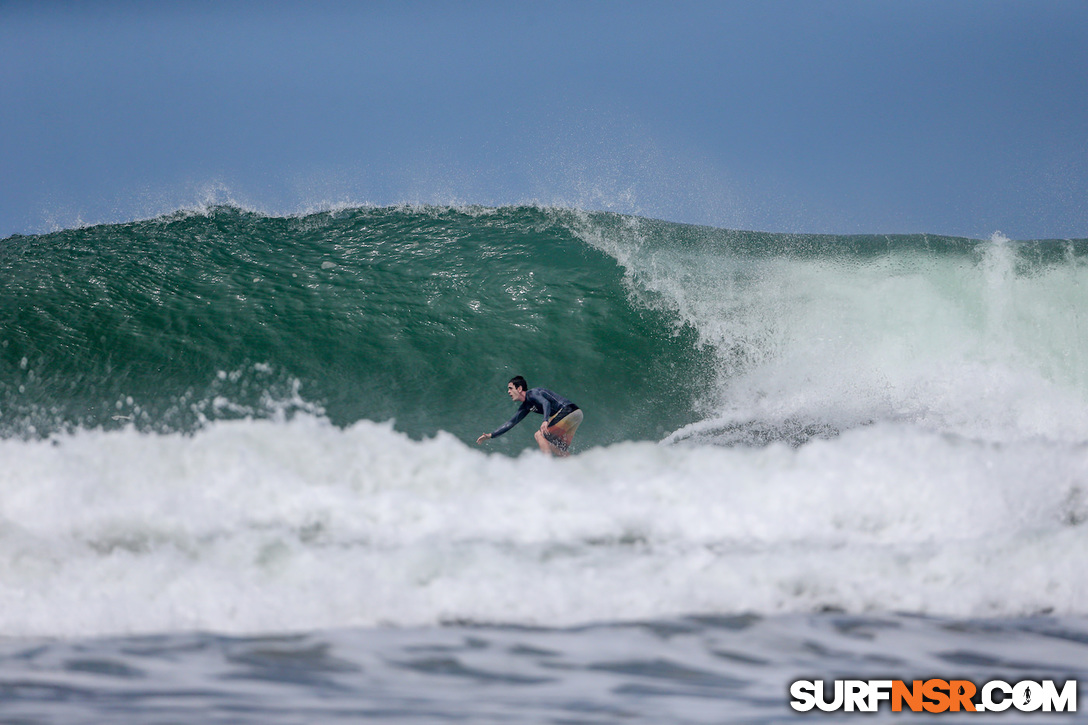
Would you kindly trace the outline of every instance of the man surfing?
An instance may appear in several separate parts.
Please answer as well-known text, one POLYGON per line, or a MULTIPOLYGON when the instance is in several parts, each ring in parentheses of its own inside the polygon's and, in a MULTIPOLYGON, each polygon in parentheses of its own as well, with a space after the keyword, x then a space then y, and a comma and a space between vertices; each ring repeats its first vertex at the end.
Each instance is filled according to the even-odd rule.
POLYGON ((526 381, 520 374, 508 382, 507 391, 513 401, 522 403, 520 407, 512 418, 493 432, 481 435, 477 440, 477 444, 482 444, 486 440, 502 435, 516 425, 530 412, 543 414, 544 421, 534 436, 542 452, 566 458, 569 454, 569 449, 575 432, 583 419, 583 413, 575 404, 550 390, 541 387, 529 389, 526 381))

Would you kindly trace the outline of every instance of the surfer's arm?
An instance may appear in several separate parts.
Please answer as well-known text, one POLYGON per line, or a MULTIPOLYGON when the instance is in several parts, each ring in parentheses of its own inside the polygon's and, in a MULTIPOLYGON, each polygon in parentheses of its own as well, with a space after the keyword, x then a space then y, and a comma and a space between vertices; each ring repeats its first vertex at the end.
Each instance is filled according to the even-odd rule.
POLYGON ((548 394, 540 394, 537 398, 542 409, 544 420, 539 428, 543 432, 547 432, 551 418, 559 409, 551 403, 553 403, 548 394))
POLYGON ((526 403, 533 402, 539 405, 544 417, 544 421, 539 429, 545 432, 550 419, 559 408, 552 404, 554 401, 549 397, 549 393, 540 389, 532 389, 527 394, 526 403))
POLYGON ((529 411, 529 406, 524 402, 519 409, 511 419, 490 434, 491 438, 497 437, 503 434, 509 430, 522 420, 526 416, 529 411))
POLYGON ((545 398, 543 403, 544 413, 544 419, 539 430, 544 433, 547 433, 550 420, 555 411, 552 410, 548 400, 545 398))

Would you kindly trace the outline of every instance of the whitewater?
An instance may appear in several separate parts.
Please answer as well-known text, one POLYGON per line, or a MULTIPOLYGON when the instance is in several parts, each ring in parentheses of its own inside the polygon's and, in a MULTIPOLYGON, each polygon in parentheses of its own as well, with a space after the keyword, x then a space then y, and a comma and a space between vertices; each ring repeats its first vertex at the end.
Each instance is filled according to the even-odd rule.
POLYGON ((192 436, 83 432, 59 441, 5 442, 4 546, 8 556, 1 607, 7 633, 68 635, 196 630, 240 633, 390 624, 414 626, 454 621, 563 625, 704 613, 778 613, 835 609, 855 613, 901 611, 961 616, 1083 613, 1087 502, 1078 487, 1088 473, 1085 450, 1041 441, 1002 447, 888 424, 801 446, 676 448, 647 443, 614 444, 554 462, 528 451, 516 458, 484 454, 445 434, 418 443, 384 425, 362 421, 342 430, 321 420, 303 417, 290 422, 220 422, 192 436))
MULTIPOLYGON (((244 660, 249 685, 284 680, 317 688, 283 712, 284 722, 346 718, 320 704, 321 686, 349 687, 356 706, 415 722, 454 712, 473 721, 718 721, 714 701, 755 722, 785 719, 783 678, 822 672, 957 672, 1082 676, 1088 624, 1088 240, 974 240, 923 235, 844 237, 737 232, 613 214, 536 207, 352 208, 288 217, 210 206, 154 219, 0 240, 0 458, 0 635, 8 639, 0 670, 26 676, 18 662, 36 662, 34 692, 12 689, 25 717, 87 686, 103 704, 92 717, 184 716, 185 709, 136 697, 129 685, 144 676, 181 688, 203 687, 244 660), (532 418, 484 447, 473 442, 513 413, 503 390, 514 373, 573 398, 587 414, 571 459, 546 459, 532 446, 532 418), (411 698, 452 681, 501 693, 487 705, 451 691, 422 707, 411 698), (151 676, 145 657, 173 657, 184 669, 151 676), (370 685, 351 690, 343 673, 366 671, 370 685), (404 690, 390 684, 406 673, 423 679, 404 690)), ((277 721, 245 687, 206 696, 203 713, 249 697, 240 720, 277 721)))

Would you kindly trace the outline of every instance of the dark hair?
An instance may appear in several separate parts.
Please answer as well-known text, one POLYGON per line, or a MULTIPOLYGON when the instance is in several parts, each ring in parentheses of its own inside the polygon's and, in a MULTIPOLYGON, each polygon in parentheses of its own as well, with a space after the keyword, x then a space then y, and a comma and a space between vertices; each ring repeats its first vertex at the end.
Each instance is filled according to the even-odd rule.
POLYGON ((528 385, 525 379, 520 375, 519 375, 512 378, 509 382, 513 384, 516 388, 520 388, 524 390, 528 390, 528 385))

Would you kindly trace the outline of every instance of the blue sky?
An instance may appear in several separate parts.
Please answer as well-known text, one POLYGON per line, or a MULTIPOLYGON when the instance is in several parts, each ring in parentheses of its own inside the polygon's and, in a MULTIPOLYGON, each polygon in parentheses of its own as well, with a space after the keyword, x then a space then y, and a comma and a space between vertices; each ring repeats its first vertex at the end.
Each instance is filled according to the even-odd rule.
POLYGON ((986 237, 998 230, 1015 239, 1088 236, 1088 2, 881 2, 320 2, 0 2, 0 237, 80 224, 141 218, 208 201, 229 201, 271 213, 289 213, 341 203, 545 203, 604 209, 724 227, 799 232, 939 233, 986 237))

